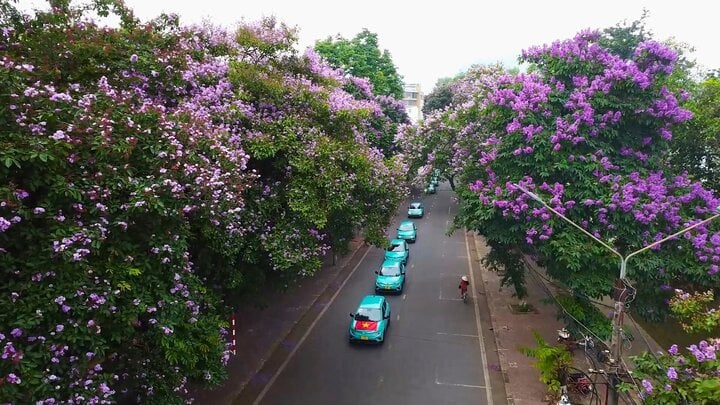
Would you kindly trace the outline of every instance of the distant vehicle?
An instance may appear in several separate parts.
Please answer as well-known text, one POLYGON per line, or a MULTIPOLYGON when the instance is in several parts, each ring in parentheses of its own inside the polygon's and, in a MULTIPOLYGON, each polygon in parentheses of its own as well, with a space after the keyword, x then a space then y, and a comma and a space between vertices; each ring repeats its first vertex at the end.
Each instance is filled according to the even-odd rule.
POLYGON ((436 192, 436 186, 432 183, 431 183, 425 188, 425 192, 428 194, 435 194, 436 192))
POLYGON ((407 221, 402 221, 397 229, 397 239, 404 239, 411 243, 415 243, 417 234, 417 229, 413 221, 407 221))
POLYGON ((395 292, 399 293, 403 291, 406 274, 405 266, 401 261, 393 260, 385 260, 382 265, 379 271, 375 271, 376 275, 375 288, 376 293, 385 292, 395 292))
POLYGON ((394 239, 390 241, 390 245, 386 248, 385 255, 385 260, 393 260, 400 261, 406 265, 409 257, 409 245, 405 240, 401 239, 394 239))
POLYGON ((356 312, 349 315, 352 319, 349 328, 349 342, 373 342, 381 344, 385 341, 385 334, 389 324, 390 318, 390 307, 383 296, 373 295, 367 295, 362 299, 356 312))
POLYGON ((408 209, 408 217, 412 218, 413 217, 422 218, 424 215, 424 207, 423 203, 419 202, 411 202, 408 209))

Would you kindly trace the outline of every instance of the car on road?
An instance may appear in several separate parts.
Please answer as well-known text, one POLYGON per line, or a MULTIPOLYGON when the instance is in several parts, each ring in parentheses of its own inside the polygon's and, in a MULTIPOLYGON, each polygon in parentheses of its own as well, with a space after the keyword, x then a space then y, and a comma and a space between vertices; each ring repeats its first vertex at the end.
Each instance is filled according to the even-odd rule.
POLYGON ((402 221, 397 229, 397 239, 402 239, 406 240, 411 243, 413 243, 416 241, 417 233, 417 229, 413 221, 402 221))
POLYGON ((404 287, 406 272, 405 266, 401 261, 393 260, 385 260, 382 265, 379 271, 375 271, 376 274, 375 287, 376 294, 382 292, 392 292, 401 293, 404 287))
POLYGON ((375 295, 366 295, 361 301, 358 308, 354 313, 350 313, 351 320, 349 328, 349 342, 372 342, 382 344, 385 339, 385 334, 389 324, 390 318, 390 305, 383 296, 375 295))
POLYGON ((428 194, 435 194, 436 192, 436 186, 432 183, 431 183, 425 188, 425 192, 428 194))
POLYGON ((385 260, 393 260, 400 261, 406 265, 409 257, 409 246, 407 242, 403 239, 392 239, 389 245, 385 251, 385 260))
POLYGON ((408 209, 408 214, 406 215, 410 218, 414 217, 421 218, 424 216, 424 204, 421 202, 411 202, 408 209))

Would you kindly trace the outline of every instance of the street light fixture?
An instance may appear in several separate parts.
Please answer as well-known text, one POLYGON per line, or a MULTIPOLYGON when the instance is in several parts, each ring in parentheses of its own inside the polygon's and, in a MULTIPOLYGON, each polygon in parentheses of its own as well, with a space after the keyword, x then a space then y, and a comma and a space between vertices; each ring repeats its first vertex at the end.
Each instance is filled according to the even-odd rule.
MULTIPOLYGON (((619 279, 624 285, 628 285, 626 280, 627 264, 628 259, 636 255, 652 248, 670 239, 672 239, 690 230, 720 217, 720 206, 716 208, 716 214, 704 220, 683 229, 675 233, 624 256, 618 251, 583 228, 556 210, 545 202, 536 194, 517 184, 512 185, 579 230, 620 258, 620 272, 619 279)), ((611 362, 616 363, 620 361, 622 353, 622 329, 625 305, 624 300, 626 297, 622 293, 614 296, 613 332, 611 342, 612 355, 611 362)), ((613 393, 610 397, 610 404, 618 404, 618 393, 615 383, 615 377, 611 376, 613 380, 610 385, 612 389, 613 393)))

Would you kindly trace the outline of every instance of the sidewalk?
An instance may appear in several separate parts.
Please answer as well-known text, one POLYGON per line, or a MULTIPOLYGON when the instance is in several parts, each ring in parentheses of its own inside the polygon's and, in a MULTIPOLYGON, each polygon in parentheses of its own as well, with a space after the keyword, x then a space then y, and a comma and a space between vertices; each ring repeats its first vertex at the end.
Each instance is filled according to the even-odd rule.
MULTIPOLYGON (((527 302, 534 307, 535 312, 523 313, 513 311, 510 305, 518 302, 517 298, 512 296, 513 289, 509 287, 501 287, 501 276, 482 267, 481 271, 499 357, 509 404, 523 405, 551 403, 547 395, 547 388, 539 379, 539 373, 533 366, 534 360, 521 353, 519 347, 536 347, 533 332, 538 332, 548 343, 554 343, 557 338, 557 330, 565 326, 556 317, 558 309, 555 304, 545 303, 549 293, 554 295, 560 291, 537 274, 544 275, 544 270, 532 262, 525 262, 529 268, 526 272, 527 302)), ((648 348, 654 351, 661 349, 648 334, 631 320, 630 316, 626 316, 625 329, 631 332, 635 338, 631 348, 625 351, 623 357, 628 365, 632 367, 629 357, 640 353, 648 348)), ((482 236, 475 234, 475 244, 479 256, 485 255, 489 250, 482 236)), ((584 358, 575 355, 573 366, 582 369, 587 369, 584 358)), ((604 398, 605 389, 598 385, 599 394, 604 398)))
MULTIPOLYGON (((562 328, 562 323, 556 319, 556 306, 544 304, 542 300, 546 298, 544 291, 538 283, 531 277, 526 278, 528 296, 525 300, 537 310, 533 313, 515 313, 509 305, 518 303, 518 299, 512 296, 512 288, 505 287, 501 288, 501 276, 481 266, 481 274, 491 317, 491 321, 495 338, 509 404, 521 405, 538 404, 547 404, 546 387, 539 379, 539 373, 533 366, 533 360, 521 353, 518 348, 535 346, 533 331, 538 332, 547 342, 555 342, 557 330, 562 328)), ((482 236, 476 234, 474 238, 478 255, 482 257, 488 253, 489 249, 485 244, 482 236)))
POLYGON ((237 313, 237 354, 231 358, 227 366, 229 375, 224 385, 219 386, 212 390, 199 390, 193 393, 196 404, 231 404, 252 378, 270 378, 257 373, 276 348, 290 332, 295 324, 301 319, 303 314, 316 304, 317 299, 336 278, 364 245, 362 239, 353 239, 350 243, 348 255, 338 256, 334 266, 332 254, 325 257, 322 268, 313 276, 303 280, 286 292, 274 292, 270 300, 271 305, 263 309, 248 307, 237 313))

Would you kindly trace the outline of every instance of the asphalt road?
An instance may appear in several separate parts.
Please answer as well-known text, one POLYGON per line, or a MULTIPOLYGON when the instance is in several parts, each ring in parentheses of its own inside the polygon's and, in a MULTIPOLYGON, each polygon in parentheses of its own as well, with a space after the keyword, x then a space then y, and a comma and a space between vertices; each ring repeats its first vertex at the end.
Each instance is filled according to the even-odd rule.
MULTIPOLYGON (((266 388, 257 398, 255 403, 272 405, 313 404, 492 404, 491 379, 488 373, 487 354, 493 355, 494 344, 481 337, 488 328, 481 319, 485 300, 471 287, 471 297, 466 304, 460 300, 457 287, 461 275, 470 275, 472 241, 460 230, 450 237, 445 234, 455 208, 447 183, 441 185, 437 194, 419 197, 425 202, 426 214, 424 218, 414 220, 418 227, 417 243, 411 244, 406 283, 402 295, 387 295, 391 308, 391 320, 384 346, 351 345, 348 340, 349 313, 354 311, 364 295, 374 293, 374 272, 381 264, 384 252, 380 249, 371 248, 313 323, 304 337, 297 342, 293 352, 275 373, 266 388)), ((405 219, 406 207, 402 208, 391 227, 392 235, 400 220, 405 219)), ((471 281, 473 285, 481 282, 476 274, 471 281)))

